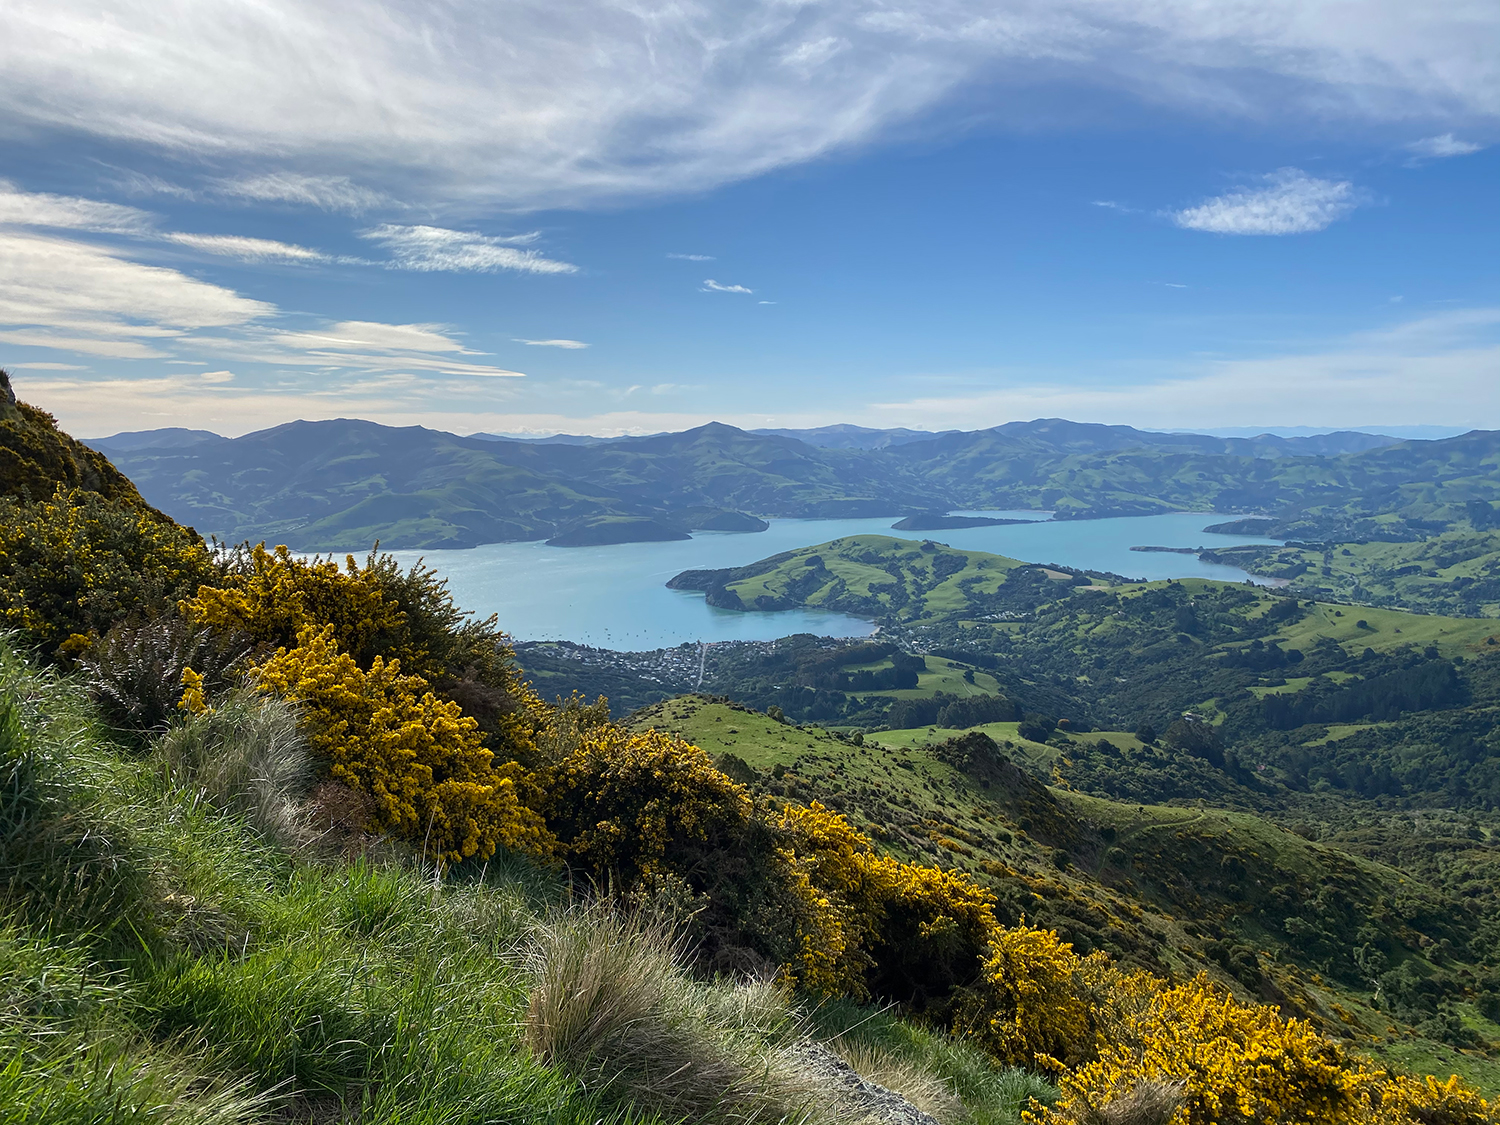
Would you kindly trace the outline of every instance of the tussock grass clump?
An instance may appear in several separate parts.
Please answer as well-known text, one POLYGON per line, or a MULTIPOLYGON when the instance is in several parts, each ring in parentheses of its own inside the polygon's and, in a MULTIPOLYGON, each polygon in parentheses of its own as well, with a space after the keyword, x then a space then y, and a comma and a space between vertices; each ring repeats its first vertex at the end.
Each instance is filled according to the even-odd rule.
POLYGON ((1085 1105, 1079 1114, 1080 1125, 1168 1125, 1186 1099, 1186 1084, 1180 1081, 1146 1080, 1130 1086, 1099 1106, 1085 1105))
POLYGON ((765 983, 713 989, 694 984, 683 971, 680 947, 665 922, 616 915, 605 906, 593 905, 566 912, 540 933, 533 957, 534 981, 524 1016, 524 1039, 538 1059, 574 1075, 616 1104, 634 1103, 670 1119, 735 1122, 828 1120, 832 1114, 810 1082, 781 1062, 773 1049, 794 1039, 799 1026, 787 1000, 765 983))
POLYGON ((302 802, 313 782, 317 769, 300 729, 299 717, 290 704, 241 688, 226 695, 213 710, 193 717, 165 732, 153 755, 165 783, 200 796, 222 811, 243 815, 248 824, 272 842, 293 848, 310 842, 311 832, 302 802))
POLYGON ((809 1011, 808 1022, 814 1034, 828 1038, 831 1047, 865 1078, 901 1094, 940 1121, 958 1120, 976 1125, 1021 1125, 1023 1111, 1054 1103, 1060 1092, 1044 1078, 1020 1068, 1000 1065, 974 1044, 901 1019, 893 1008, 872 1008, 844 999, 827 999, 809 1011))

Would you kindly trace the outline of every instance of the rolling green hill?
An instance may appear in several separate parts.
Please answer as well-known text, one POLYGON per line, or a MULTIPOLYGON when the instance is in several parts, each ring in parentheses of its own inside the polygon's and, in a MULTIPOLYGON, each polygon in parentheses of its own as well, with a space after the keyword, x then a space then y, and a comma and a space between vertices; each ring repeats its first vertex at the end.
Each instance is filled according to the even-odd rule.
MULTIPOLYGON (((675 731, 711 752, 725 770, 765 795, 823 803, 844 813, 897 854, 968 871, 995 892, 1007 914, 1055 929, 1082 950, 1103 949, 1118 960, 1177 975, 1206 972, 1242 996, 1276 1002, 1375 1052, 1453 1069, 1489 1089, 1500 1089, 1500 1065, 1475 1047, 1500 1041, 1500 993, 1488 1000, 1500 980, 1474 988, 1484 957, 1465 948, 1485 911, 1455 887, 1336 840, 1318 841, 1304 823, 1300 834, 1252 812, 1111 801, 1046 783, 1070 751, 967 731, 904 731, 854 735, 793 724, 718 697, 689 694, 645 709, 630 717, 631 726, 675 731)), ((1094 732, 1088 740, 1136 741, 1120 732, 1094 732)), ((1001 724, 978 729, 1005 736, 1014 729, 1001 724)))

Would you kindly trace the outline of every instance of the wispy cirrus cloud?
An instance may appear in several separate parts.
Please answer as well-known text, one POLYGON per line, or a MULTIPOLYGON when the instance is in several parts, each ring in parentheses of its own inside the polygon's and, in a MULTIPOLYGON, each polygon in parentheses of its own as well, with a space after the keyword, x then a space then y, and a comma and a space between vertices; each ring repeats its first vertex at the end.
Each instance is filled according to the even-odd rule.
POLYGON ((1260 178, 1256 184, 1205 201, 1195 206, 1173 212, 1169 215, 1175 224, 1185 229, 1233 235, 1288 235, 1320 231, 1351 213, 1364 200, 1352 182, 1317 178, 1295 168, 1284 168, 1260 178))
POLYGON ((696 262, 704 262, 716 260, 715 256, 699 254, 673 253, 669 253, 665 256, 670 259, 682 260, 696 262))
POLYGON ((331 257, 325 253, 295 244, 260 238, 230 235, 211 235, 180 232, 171 232, 163 236, 165 240, 218 256, 227 257, 249 262, 297 262, 308 263, 331 261, 331 257))
MULTIPOLYGON (((0 341, 13 346, 116 359, 200 364, 205 361, 176 354, 180 350, 257 364, 351 372, 424 372, 463 376, 514 377, 520 373, 463 357, 477 356, 441 325, 344 320, 320 329, 294 331, 275 326, 285 314, 274 305, 168 267, 137 260, 139 254, 163 243, 244 261, 310 263, 343 260, 297 244, 242 236, 159 231, 155 215, 137 209, 85 199, 24 192, 0 181, 0 341), (100 245, 99 235, 129 235, 129 245, 100 245)), ((77 365, 35 359, 32 369, 69 370, 77 365)))
POLYGON ((84 230, 106 233, 139 234, 152 232, 156 224, 156 217, 148 212, 131 206, 77 197, 24 191, 9 181, 0 179, 0 224, 84 230))
POLYGON ((327 211, 359 214, 396 203, 391 197, 382 192, 363 187, 344 175, 312 175, 287 171, 279 171, 233 178, 221 178, 211 181, 210 188, 215 195, 253 202, 281 202, 312 206, 327 211))
POLYGON ((738 284, 724 285, 712 279, 706 279, 702 285, 702 291, 741 294, 752 294, 754 290, 738 284))
POLYGON ((267 0, 251 5, 139 4, 134 0, 14 0, 0 9, 0 115, 35 132, 86 133, 122 147, 193 156, 219 167, 207 190, 240 198, 366 213, 400 198, 470 208, 553 206, 656 193, 699 190, 874 141, 991 79, 1038 93, 970 102, 965 117, 1034 121, 1036 98, 1071 97, 1084 87, 1196 114, 1266 120, 1429 123, 1433 133, 1494 124, 1500 113, 1500 13, 1494 5, 1362 0, 1357 21, 1342 0, 1053 0, 827 0, 627 5, 601 0, 552 5, 391 0, 376 19, 351 19, 344 0, 267 0))
POLYGON ((244 325, 273 313, 275 307, 174 270, 133 261, 120 251, 62 237, 0 229, 0 324, 6 327, 0 338, 12 343, 123 358, 156 358, 169 354, 146 340, 174 337, 196 329, 244 325))
POLYGON ((1473 154, 1482 150, 1486 146, 1458 139, 1452 132, 1419 139, 1405 147, 1418 158, 1439 159, 1473 154))
POLYGON ((0 180, 0 225, 73 230, 97 234, 124 235, 144 240, 168 242, 210 254, 250 262, 293 261, 309 263, 334 260, 328 254, 302 246, 269 239, 232 235, 162 231, 158 215, 135 207, 79 197, 24 191, 11 182, 0 180))
POLYGON ((363 237, 386 248, 392 255, 391 266, 398 269, 431 272, 495 272, 501 270, 543 274, 564 274, 578 272, 578 266, 544 257, 539 251, 517 249, 517 245, 525 245, 537 241, 536 233, 500 237, 423 225, 383 224, 364 233, 363 237))
POLYGON ((571 350, 586 349, 590 347, 589 343, 570 339, 543 339, 539 340, 519 338, 514 338, 514 342, 530 346, 550 347, 571 350))

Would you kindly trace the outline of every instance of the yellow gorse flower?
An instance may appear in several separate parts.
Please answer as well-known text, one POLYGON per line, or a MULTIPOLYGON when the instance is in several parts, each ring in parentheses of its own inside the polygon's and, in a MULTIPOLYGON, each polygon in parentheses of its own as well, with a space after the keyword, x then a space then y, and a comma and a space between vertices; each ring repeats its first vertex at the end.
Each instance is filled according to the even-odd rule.
POLYGON ((177 704, 178 709, 189 715, 201 715, 209 711, 204 688, 205 684, 205 676, 189 667, 184 667, 181 675, 180 682, 184 690, 177 704))
POLYGON ((376 658, 367 672, 336 644, 333 626, 304 626, 297 634, 297 647, 280 649, 253 673, 258 687, 304 705, 307 735, 314 749, 329 761, 331 776, 374 798, 373 828, 419 844, 426 853, 447 862, 493 855, 498 844, 545 855, 555 844, 540 815, 521 803, 516 790, 525 773, 515 762, 496 767, 492 752, 483 747, 476 720, 463 715, 459 705, 437 697, 421 677, 402 674, 399 661, 376 658))

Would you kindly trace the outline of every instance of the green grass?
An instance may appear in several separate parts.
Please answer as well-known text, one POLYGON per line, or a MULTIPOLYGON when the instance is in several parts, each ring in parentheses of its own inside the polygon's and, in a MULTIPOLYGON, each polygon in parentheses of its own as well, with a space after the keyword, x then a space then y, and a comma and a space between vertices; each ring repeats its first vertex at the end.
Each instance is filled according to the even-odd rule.
POLYGON ((1487 639, 1497 633, 1495 621, 1485 619, 1448 617, 1372 607, 1341 605, 1320 602, 1307 617, 1278 631, 1276 638, 1285 648, 1308 649, 1321 637, 1331 637, 1353 653, 1368 647, 1378 652, 1390 651, 1405 645, 1420 647, 1433 646, 1444 656, 1472 655, 1483 648, 1487 639), (1362 619, 1368 627, 1358 626, 1362 619))
MULTIPOLYGON (((307 782, 281 708, 236 696, 217 714, 182 725, 146 751, 114 745, 77 689, 0 651, 0 842, 4 923, 0 925, 0 1121, 43 1124, 165 1122, 175 1125, 353 1121, 366 1125, 626 1125, 673 1122, 825 1121, 844 1112, 777 1053, 786 1044, 820 1033, 813 1017, 772 985, 694 980, 666 929, 571 908, 563 876, 506 856, 443 879, 389 848, 345 858, 294 813, 307 782), (566 1036, 540 1017, 549 1007, 570 1013, 566 1036), (619 1002, 578 987, 591 971, 619 1002)), ((1047 1091, 1035 1078, 996 1070, 978 1052, 867 1011, 868 1019, 889 1021, 891 1041, 878 1061, 921 1088, 961 1086, 960 1116, 991 1125, 1020 1125, 1013 1090, 1047 1091)))
POLYGON ((994 594, 1014 571, 1033 569, 1018 560, 983 552, 956 550, 948 546, 879 535, 855 535, 786 553, 772 561, 744 568, 744 576, 728 583, 727 589, 747 609, 804 605, 870 616, 893 614, 907 620, 969 612, 978 598, 994 594))

